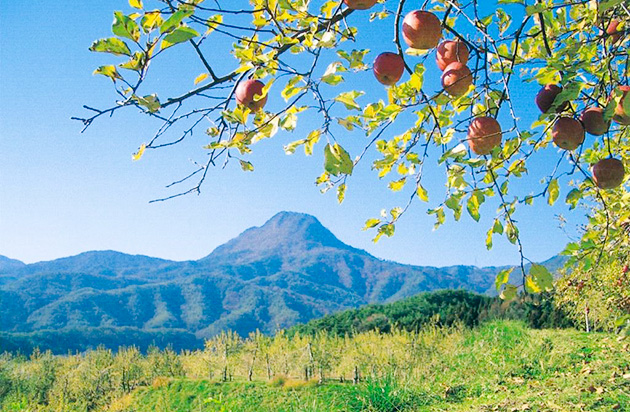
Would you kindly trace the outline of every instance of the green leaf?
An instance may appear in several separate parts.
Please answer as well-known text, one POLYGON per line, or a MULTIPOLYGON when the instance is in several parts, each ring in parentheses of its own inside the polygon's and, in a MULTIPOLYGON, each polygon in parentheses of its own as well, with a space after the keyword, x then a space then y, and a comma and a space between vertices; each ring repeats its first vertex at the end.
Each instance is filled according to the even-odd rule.
POLYGON ((347 187, 345 183, 340 185, 339 185, 337 189, 337 199, 339 204, 341 204, 345 198, 346 189, 347 187))
POLYGON ((345 92, 334 98, 334 100, 340 102, 345 105, 348 110, 356 109, 354 110, 361 110, 361 107, 356 103, 355 99, 360 96, 364 94, 364 92, 356 91, 352 91, 348 92, 345 92))
POLYGON ((136 71, 140 72, 145 62, 145 54, 139 51, 134 53, 133 57, 128 61, 119 65, 119 67, 130 70, 136 71))
POLYGON ((509 277, 512 272, 513 272, 514 268, 512 267, 513 268, 505 269, 503 270, 498 273, 495 279, 495 286, 497 291, 499 291, 503 285, 507 283, 509 281, 509 277))
POLYGON ((490 229, 487 231, 486 238, 486 246, 487 250, 491 250, 493 246, 493 234, 492 229, 490 229))
POLYGON ((375 244, 384 234, 388 237, 390 237, 394 235, 395 229, 395 225, 391 223, 387 224, 386 224, 379 227, 378 232, 373 241, 375 244))
POLYGON ((460 203, 461 201, 461 195, 458 195, 454 194, 449 197, 445 202, 445 204, 449 209, 453 211, 454 218, 458 221, 460 219, 462 212, 462 207, 460 203))
POLYGON ((131 52, 129 48, 125 42, 117 38, 108 38, 106 39, 101 39, 97 40, 90 46, 89 50, 95 52, 103 52, 110 53, 116 55, 124 55, 131 56, 131 52))
POLYGON ((324 150, 325 161, 324 166, 325 171, 335 176, 342 174, 351 175, 353 171, 354 165, 347 151, 337 143, 333 145, 327 144, 324 150))
POLYGON ((375 227, 379 225, 381 223, 381 219, 377 219, 373 218, 375 219, 368 219, 365 223, 365 225, 363 229, 364 231, 375 227))
POLYGON ((478 190, 474 190, 467 202, 467 209, 469 214, 475 221, 479 221, 480 217, 479 206, 485 201, 485 197, 482 192, 478 190))
POLYGON ((511 223, 508 223, 507 227, 506 227, 505 232, 507 239, 511 242, 509 243, 516 244, 517 242, 519 237, 519 233, 518 228, 511 223))
POLYGON ((542 4, 538 4, 526 7, 526 14, 529 16, 539 13, 545 10, 546 10, 547 6, 546 5, 541 3, 542 4))
POLYGON ((326 83, 330 85, 336 85, 344 81, 344 79, 342 75, 334 74, 329 74, 331 75, 327 75, 323 76, 321 80, 326 83))
POLYGON ((160 25, 160 31, 163 35, 163 33, 168 33, 176 29, 185 18, 191 16, 193 13, 193 11, 187 10, 181 10, 176 12, 170 17, 160 25))
POLYGON ((94 71, 93 74, 98 74, 103 75, 110 78, 114 83, 116 79, 122 79, 122 78, 117 71, 116 67, 112 65, 107 65, 105 66, 101 66, 94 71))
POLYGON ((138 96, 134 95, 133 98, 137 103, 137 104, 146 108, 149 113, 154 113, 158 112, 161 107, 160 102, 156 94, 150 94, 152 95, 147 95, 143 97, 138 96))
POLYGON ((172 46, 189 40, 198 36, 200 34, 195 30, 189 27, 180 27, 168 34, 162 41, 161 45, 161 49, 165 49, 172 46))
POLYGON ((548 189, 548 203, 549 205, 553 205, 555 203, 559 196, 559 185, 557 179, 553 179, 549 184, 548 189))
POLYGON ((436 216, 436 222, 434 225, 434 230, 438 229, 439 227, 445 223, 445 215, 444 208, 442 207, 438 207, 440 208, 432 209, 427 211, 428 214, 435 214, 436 216))
POLYGON ((114 11, 114 21, 112 27, 112 31, 115 35, 133 40, 137 42, 140 38, 140 31, 138 26, 136 22, 130 18, 119 11, 114 11))
POLYGON ((498 234, 503 234, 504 229, 502 223, 497 219, 495 219, 494 222, 492 230, 493 233, 498 234))
POLYGON ((569 208, 571 210, 575 208, 582 197, 582 191, 578 189, 573 189, 567 194, 565 202, 570 205, 569 208))
POLYGON ((503 291, 500 295, 500 298, 506 301, 510 301, 516 298, 518 290, 516 286, 510 284, 506 284, 508 285, 505 285, 505 289, 503 291))
POLYGON ((602 14, 607 10, 616 6, 624 2, 624 0, 604 0, 599 3, 599 13, 602 14))
POLYGON ((254 171, 254 167, 252 163, 248 161, 240 160, 239 159, 240 165, 243 171, 254 171))
MULTIPOLYGON (((531 278, 530 286, 541 291, 550 291, 553 287, 553 276, 546 267, 539 264, 532 264, 528 278, 531 278)), ((534 290, 530 289, 533 293, 539 293, 534 290)))

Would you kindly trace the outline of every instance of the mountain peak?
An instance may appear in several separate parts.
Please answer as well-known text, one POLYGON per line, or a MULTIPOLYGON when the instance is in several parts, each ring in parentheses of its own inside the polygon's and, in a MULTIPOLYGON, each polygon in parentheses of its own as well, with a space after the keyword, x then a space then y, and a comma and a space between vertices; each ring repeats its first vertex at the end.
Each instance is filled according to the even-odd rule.
POLYGON ((20 268, 26 266, 25 263, 22 262, 18 260, 12 259, 2 255, 0 255, 0 270, 6 270, 20 268))
POLYGON ((338 239, 313 216, 308 214, 282 211, 276 214, 260 227, 253 227, 246 230, 242 234, 216 249, 206 258, 230 255, 239 256, 247 255, 259 257, 263 255, 292 254, 323 247, 328 247, 344 249, 352 248, 338 239))

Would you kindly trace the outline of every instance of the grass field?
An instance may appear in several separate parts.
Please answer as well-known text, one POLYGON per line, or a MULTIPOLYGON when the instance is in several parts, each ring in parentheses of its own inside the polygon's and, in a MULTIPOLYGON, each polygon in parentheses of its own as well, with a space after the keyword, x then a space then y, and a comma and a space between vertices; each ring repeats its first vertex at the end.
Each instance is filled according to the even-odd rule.
POLYGON ((390 373, 364 377, 359 384, 329 380, 322 383, 291 378, 276 378, 270 382, 238 380, 224 383, 201 379, 157 378, 152 386, 139 388, 116 400, 105 409, 112 412, 237 411, 281 412, 388 411, 630 411, 630 356, 629 341, 610 334, 586 333, 573 330, 530 330, 516 322, 493 322, 472 330, 451 330, 436 337, 422 347, 416 362, 403 371, 398 367, 390 373))

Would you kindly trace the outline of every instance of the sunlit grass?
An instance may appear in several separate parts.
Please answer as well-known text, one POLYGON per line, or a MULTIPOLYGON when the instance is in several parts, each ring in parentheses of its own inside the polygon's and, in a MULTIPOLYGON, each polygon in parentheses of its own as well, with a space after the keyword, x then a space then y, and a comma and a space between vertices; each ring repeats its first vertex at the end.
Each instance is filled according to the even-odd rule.
MULTIPOLYGON (((286 377, 277 378, 270 382, 261 381, 249 382, 237 379, 223 383, 200 379, 172 379, 165 386, 140 388, 133 393, 134 405, 129 409, 111 407, 109 411, 258 411, 262 412, 303 411, 392 411, 569 411, 578 410, 599 411, 626 410, 630 404, 630 355, 626 342, 608 334, 591 334, 570 330, 530 330, 517 322, 493 322, 473 330, 452 329, 446 332, 435 329, 419 334, 414 344, 415 362, 404 369, 394 361, 390 370, 373 375, 366 373, 361 383, 355 385, 348 379, 343 383, 331 380, 321 383, 286 377)), ((394 349, 383 346, 384 351, 394 349)))

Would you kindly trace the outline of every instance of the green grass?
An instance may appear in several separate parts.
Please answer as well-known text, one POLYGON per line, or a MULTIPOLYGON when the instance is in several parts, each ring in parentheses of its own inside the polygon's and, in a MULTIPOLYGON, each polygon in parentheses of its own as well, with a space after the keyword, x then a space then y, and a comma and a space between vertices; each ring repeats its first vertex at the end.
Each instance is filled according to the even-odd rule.
POLYGON ((416 342, 417 361, 403 370, 398 366, 379 376, 367 378, 358 385, 328 381, 324 384, 289 379, 275 383, 238 381, 221 383, 200 379, 174 379, 157 381, 152 387, 140 388, 111 405, 110 411, 140 412, 211 411, 303 412, 368 411, 380 412, 419 411, 630 411, 630 354, 627 340, 618 340, 615 335, 597 333, 589 334, 572 330, 530 330, 516 322, 493 322, 472 330, 455 330, 441 334, 429 334, 416 342))

